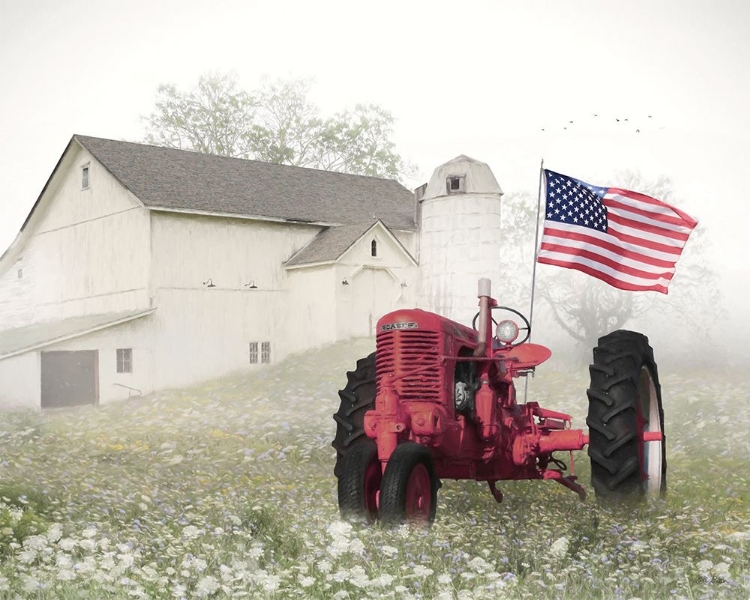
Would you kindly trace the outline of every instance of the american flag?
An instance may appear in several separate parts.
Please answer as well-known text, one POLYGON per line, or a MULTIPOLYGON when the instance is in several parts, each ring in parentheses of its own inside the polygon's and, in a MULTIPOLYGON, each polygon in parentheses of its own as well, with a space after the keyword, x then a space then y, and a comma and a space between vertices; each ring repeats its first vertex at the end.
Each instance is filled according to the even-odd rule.
POLYGON ((595 186, 568 176, 544 169, 546 187, 546 208, 542 241, 537 262, 578 270, 602 280, 619 289, 633 291, 657 291, 666 294, 668 285, 674 275, 676 263, 697 221, 685 213, 657 199, 630 190, 595 186))

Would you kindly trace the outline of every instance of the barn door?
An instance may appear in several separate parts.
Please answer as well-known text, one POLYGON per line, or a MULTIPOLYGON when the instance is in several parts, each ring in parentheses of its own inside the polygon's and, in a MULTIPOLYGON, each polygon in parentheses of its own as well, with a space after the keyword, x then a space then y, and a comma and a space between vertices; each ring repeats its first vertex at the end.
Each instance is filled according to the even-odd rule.
POLYGON ((355 275, 351 284, 353 296, 352 319, 352 336, 371 336, 376 334, 375 329, 377 322, 381 317, 392 309, 392 299, 394 295, 394 280, 386 271, 381 269, 364 268, 355 275))
POLYGON ((53 351, 41 353, 41 408, 65 407, 98 403, 98 350, 91 351, 53 351))

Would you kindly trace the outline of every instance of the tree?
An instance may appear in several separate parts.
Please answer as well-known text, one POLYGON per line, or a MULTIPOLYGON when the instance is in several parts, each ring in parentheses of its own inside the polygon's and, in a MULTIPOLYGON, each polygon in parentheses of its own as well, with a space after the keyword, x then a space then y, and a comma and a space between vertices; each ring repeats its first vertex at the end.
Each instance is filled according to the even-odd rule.
MULTIPOLYGON (((548 315, 588 353, 599 337, 624 326, 638 317, 657 314, 663 317, 679 317, 684 328, 692 328, 695 335, 705 339, 706 331, 700 327, 702 316, 712 311, 720 313, 721 295, 716 284, 718 277, 708 261, 709 245, 705 228, 699 224, 692 234, 677 264, 677 273, 666 296, 655 292, 630 292, 618 290, 595 278, 573 270, 556 268, 542 265, 537 269, 536 296, 537 307, 548 315)), ((526 303, 530 295, 536 220, 536 200, 530 193, 515 193, 505 197, 503 212, 504 251, 501 258, 504 268, 509 274, 508 283, 504 282, 504 291, 515 301, 526 303)), ((655 181, 643 181, 639 174, 628 171, 617 175, 620 187, 637 190, 677 206, 670 179, 662 176, 655 181)), ((540 215, 540 236, 544 218, 540 215)))
POLYGON ((210 74, 201 76, 195 89, 184 92, 171 85, 159 85, 154 112, 145 119, 147 126, 146 142, 153 144, 220 155, 365 175, 398 179, 412 178, 416 169, 397 153, 392 139, 394 119, 388 111, 376 105, 357 104, 354 108, 323 119, 319 110, 308 98, 311 85, 310 80, 265 80, 258 89, 250 93, 239 89, 235 78, 227 75, 210 74))

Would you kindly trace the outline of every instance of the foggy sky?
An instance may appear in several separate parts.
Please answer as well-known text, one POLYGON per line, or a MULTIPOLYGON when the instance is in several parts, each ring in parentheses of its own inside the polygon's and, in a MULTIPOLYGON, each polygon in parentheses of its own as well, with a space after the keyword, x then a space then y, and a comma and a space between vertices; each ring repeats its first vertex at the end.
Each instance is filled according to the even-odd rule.
POLYGON ((558 1, 414 2, 320 2, 162 1, 100 2, 32 0, 22 3, 0 0, 0 253, 11 243, 73 133, 139 141, 144 133, 140 118, 151 110, 159 83, 193 86, 200 74, 213 70, 235 73, 246 88, 256 87, 262 77, 314 77, 313 98, 326 114, 364 102, 380 103, 395 115, 397 150, 421 168, 417 184, 427 180, 434 167, 462 153, 487 162, 505 191, 520 189, 535 191, 540 158, 547 167, 604 186, 620 169, 640 170, 645 177, 670 176, 686 210, 710 229, 729 307, 738 312, 746 334, 750 316, 742 296, 747 290, 745 224, 750 218, 744 191, 745 144, 750 138, 750 41, 744 30, 750 18, 750 5, 740 0, 715 2, 674 0, 619 3, 592 0, 564 3, 558 1))

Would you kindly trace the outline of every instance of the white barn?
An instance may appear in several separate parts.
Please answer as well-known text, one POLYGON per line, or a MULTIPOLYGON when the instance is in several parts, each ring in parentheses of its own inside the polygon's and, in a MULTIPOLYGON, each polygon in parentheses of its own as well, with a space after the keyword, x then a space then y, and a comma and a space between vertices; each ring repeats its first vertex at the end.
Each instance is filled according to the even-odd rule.
MULTIPOLYGON (((462 156, 437 169, 430 183, 413 194, 395 181, 237 159, 77 135, 72 137, 12 246, 0 258, 0 405, 38 407, 96 404, 195 383, 234 371, 280 360, 290 354, 345 338, 374 334, 376 320, 390 310, 418 305, 440 310, 454 281, 478 254, 469 248, 483 218, 495 223, 499 217, 500 188, 486 165, 462 156), (419 224, 424 222, 428 235, 421 266, 419 224), (441 230, 465 223, 457 236, 441 230)), ((475 291, 468 289, 459 309, 476 306, 475 291)), ((499 244, 485 235, 476 242, 499 244)))

